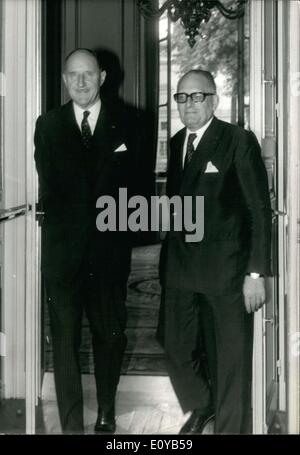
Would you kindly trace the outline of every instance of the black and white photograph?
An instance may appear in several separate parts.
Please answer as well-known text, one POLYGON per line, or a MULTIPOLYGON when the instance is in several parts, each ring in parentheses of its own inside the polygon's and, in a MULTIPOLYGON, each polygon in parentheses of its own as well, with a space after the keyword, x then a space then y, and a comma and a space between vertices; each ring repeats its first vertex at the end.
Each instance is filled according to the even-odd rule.
POLYGON ((157 451, 192 453, 196 445, 222 437, 300 435, 300 0, 0 0, 0 434, 38 438, 87 436, 100 443, 104 452, 151 453, 157 451))

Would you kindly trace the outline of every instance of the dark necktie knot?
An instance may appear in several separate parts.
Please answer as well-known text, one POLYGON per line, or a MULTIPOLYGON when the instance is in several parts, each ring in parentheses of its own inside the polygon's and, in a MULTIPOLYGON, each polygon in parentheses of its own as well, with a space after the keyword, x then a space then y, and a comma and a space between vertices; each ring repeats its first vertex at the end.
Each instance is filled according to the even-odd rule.
POLYGON ((190 133, 188 137, 187 145, 186 149, 186 153, 184 163, 184 170, 190 162, 192 158, 194 151, 193 141, 196 139, 197 135, 196 133, 190 133))
POLYGON ((90 111, 84 111, 83 114, 83 120, 86 120, 90 114, 90 111))
POLYGON ((188 146, 192 146, 193 142, 197 136, 197 134, 195 133, 190 133, 188 137, 188 141, 187 144, 188 146))
POLYGON ((90 115, 90 111, 84 111, 83 114, 83 119, 81 124, 81 128, 83 143, 83 145, 85 149, 89 149, 91 145, 91 143, 92 135, 90 126, 88 122, 88 116, 90 115))

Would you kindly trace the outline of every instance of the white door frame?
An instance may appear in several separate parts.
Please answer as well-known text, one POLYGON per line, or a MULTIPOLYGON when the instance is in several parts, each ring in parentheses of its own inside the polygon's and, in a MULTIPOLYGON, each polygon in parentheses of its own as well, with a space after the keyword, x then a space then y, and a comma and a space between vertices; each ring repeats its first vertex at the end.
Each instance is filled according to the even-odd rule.
POLYGON ((5 352, 4 381, 5 387, 4 398, 26 398, 26 433, 31 434, 35 433, 35 412, 40 386, 39 380, 40 364, 40 319, 38 285, 39 268, 38 263, 38 233, 35 218, 35 205, 37 193, 37 181, 33 156, 34 151, 33 136, 36 119, 40 111, 41 89, 40 67, 41 57, 41 0, 3 0, 3 62, 5 87, 3 89, 4 100, 3 105, 3 162, 4 172, 3 205, 5 209, 22 206, 25 212, 23 215, 4 224, 3 283, 4 324, 6 347, 5 352))
MULTIPOLYGON (((279 254, 279 356, 280 360, 279 389, 279 410, 287 411, 287 433, 299 434, 300 430, 300 295, 300 159, 299 154, 300 132, 299 126, 300 120, 300 2, 291 0, 277 0, 278 15, 277 19, 278 33, 277 49, 278 57, 278 109, 278 211, 282 213, 278 216, 279 254), (287 15, 283 14, 286 7, 287 15), (286 201, 283 195, 286 191, 286 201)), ((250 125, 260 142, 264 136, 264 4, 265 0, 257 0, 250 3, 250 59, 250 125)), ((260 311, 255 316, 255 325, 253 371, 253 433, 258 434, 267 432, 265 424, 266 408, 264 348, 263 332, 264 312, 260 311)))
POLYGON ((288 204, 288 249, 287 256, 288 270, 287 293, 287 385, 288 411, 288 433, 299 434, 300 430, 300 309, 300 158, 299 154, 300 132, 299 126, 300 122, 300 11, 300 1, 289 1, 288 56, 288 89, 287 93, 288 99, 288 122, 287 133, 288 137, 287 164, 287 170, 288 180, 287 184, 288 204))
POLYGON ((286 197, 285 193, 287 172, 286 165, 286 133, 287 129, 286 78, 286 42, 287 18, 284 9, 286 5, 286 0, 278 0, 277 5, 278 10, 277 25, 278 35, 277 43, 278 77, 277 85, 278 95, 278 103, 277 107, 278 115, 278 166, 277 170, 278 180, 278 187, 284 190, 278 192, 278 210, 279 214, 278 219, 278 279, 279 317, 279 401, 278 405, 280 411, 286 412, 286 364, 285 360, 286 356, 286 323, 285 306, 287 295, 287 227, 288 223, 286 197))
MULTIPOLYGON (((277 159, 276 154, 276 113, 275 109, 276 95, 276 64, 275 27, 273 27, 276 11, 273 0, 267 6, 264 0, 259 0, 250 3, 250 126, 257 136, 262 146, 263 155, 271 180, 269 182, 273 200, 272 205, 277 204, 278 193, 283 192, 283 188, 272 182, 275 177, 277 159), (266 45, 271 55, 266 55, 266 45), (270 112, 266 112, 267 108, 270 112)), ((255 314, 254 323, 253 387, 253 434, 266 434, 268 430, 269 418, 273 416, 269 413, 277 408, 278 386, 277 379, 278 375, 277 330, 277 282, 278 278, 277 274, 272 278, 267 278, 267 294, 268 300, 261 310, 255 314), (272 372, 266 369, 272 367, 272 372)), ((277 218, 275 226, 279 217, 276 213, 277 218)), ((272 239, 273 243, 278 239, 272 239)))
MULTIPOLYGON (((263 103, 264 97, 263 74, 264 42, 264 4, 263 0, 258 0, 254 2, 250 2, 250 125, 251 129, 257 137, 260 144, 264 135, 264 130, 263 103)), ((263 329, 263 311, 260 311, 255 314, 254 321, 254 340, 253 363, 253 380, 252 395, 253 417, 253 434, 263 434, 266 430, 264 426, 266 410, 266 405, 264 397, 264 386, 263 388, 265 374, 262 360, 264 356, 263 329)))
POLYGON ((26 433, 30 434, 35 433, 36 426, 35 417, 35 406, 37 406, 41 388, 41 323, 40 296, 39 232, 35 214, 35 204, 37 200, 37 176, 33 157, 34 149, 33 139, 36 119, 41 110, 41 0, 26 0, 26 7, 26 131, 26 181, 27 185, 26 189, 27 205, 31 205, 31 210, 27 212, 26 219, 26 325, 26 331, 26 433))

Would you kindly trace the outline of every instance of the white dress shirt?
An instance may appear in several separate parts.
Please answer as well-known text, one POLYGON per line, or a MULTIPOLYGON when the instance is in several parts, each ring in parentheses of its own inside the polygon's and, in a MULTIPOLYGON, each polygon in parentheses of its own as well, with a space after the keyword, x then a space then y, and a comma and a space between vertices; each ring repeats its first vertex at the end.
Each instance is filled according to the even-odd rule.
POLYGON ((73 103, 73 107, 77 124, 78 124, 80 131, 81 129, 81 125, 83 118, 83 114, 85 111, 89 111, 90 113, 87 119, 88 122, 92 133, 93 135, 101 108, 101 102, 99 98, 95 104, 87 109, 84 109, 79 106, 74 102, 73 103))
POLYGON ((191 134, 193 133, 197 135, 193 142, 193 146, 195 150, 199 143, 203 135, 211 123, 213 119, 213 116, 206 124, 199 129, 195 131, 192 131, 187 128, 186 131, 186 135, 183 148, 182 165, 184 168, 184 163, 186 154, 187 144, 189 134, 191 134))

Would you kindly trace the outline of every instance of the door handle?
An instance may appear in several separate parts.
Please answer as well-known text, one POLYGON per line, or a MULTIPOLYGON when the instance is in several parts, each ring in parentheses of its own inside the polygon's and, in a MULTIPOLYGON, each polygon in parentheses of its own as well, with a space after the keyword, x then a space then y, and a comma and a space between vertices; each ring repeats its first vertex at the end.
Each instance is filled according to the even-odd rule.
POLYGON ((35 204, 35 218, 38 223, 39 226, 41 226, 43 222, 45 213, 43 210, 43 206, 41 201, 40 201, 35 204))
POLYGON ((20 216, 24 215, 30 210, 30 206, 26 206, 26 204, 25 204, 18 206, 9 208, 7 209, 1 209, 0 212, 0 222, 8 221, 16 218, 20 216))
POLYGON ((273 209, 272 210, 273 215, 278 216, 286 216, 287 214, 287 212, 273 209))
POLYGON ((265 323, 269 323, 273 325, 274 323, 274 318, 263 318, 263 322, 265 323))

